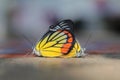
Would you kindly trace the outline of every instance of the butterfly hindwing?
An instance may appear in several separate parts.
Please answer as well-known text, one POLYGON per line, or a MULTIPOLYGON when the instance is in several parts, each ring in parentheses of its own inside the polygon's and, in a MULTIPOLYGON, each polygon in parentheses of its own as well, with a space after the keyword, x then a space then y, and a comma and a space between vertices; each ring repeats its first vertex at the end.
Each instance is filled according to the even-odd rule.
POLYGON ((55 25, 50 26, 50 27, 48 31, 41 39, 42 40, 39 40, 34 49, 34 51, 36 54, 37 55, 38 53, 38 57, 40 55, 46 57, 75 57, 77 53, 81 51, 81 47, 79 43, 76 41, 73 33, 73 29, 74 25, 72 21, 70 20, 64 20, 60 22, 55 25))
POLYGON ((38 50, 42 52, 40 53, 45 56, 52 56, 50 57, 54 56, 52 57, 57 56, 64 55, 69 54, 69 53, 73 47, 74 45, 74 38, 73 34, 69 31, 65 30, 61 30, 54 32, 50 31, 46 34, 48 35, 46 35, 42 38, 40 42, 38 42, 38 46, 35 46, 40 49, 38 50))

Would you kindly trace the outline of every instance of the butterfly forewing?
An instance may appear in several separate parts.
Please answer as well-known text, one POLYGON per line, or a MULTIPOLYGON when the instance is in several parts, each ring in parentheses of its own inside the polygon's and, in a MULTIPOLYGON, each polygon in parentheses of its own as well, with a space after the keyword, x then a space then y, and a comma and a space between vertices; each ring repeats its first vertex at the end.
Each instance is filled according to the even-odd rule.
POLYGON ((55 32, 50 36, 49 40, 50 40, 57 36, 59 33, 57 30, 56 32, 55 32))
POLYGON ((55 52, 56 53, 58 54, 59 52, 59 55, 64 55, 68 54, 71 50, 71 49, 74 45, 74 41, 73 43, 74 37, 71 32, 66 30, 62 30, 62 31, 53 32, 49 32, 48 36, 47 34, 46 37, 43 38, 41 42, 39 42, 39 46, 36 46, 40 48, 38 49, 43 52, 42 53, 46 54, 45 53, 47 54, 47 57, 50 53, 50 55, 55 52), (49 54, 48 53, 49 51, 49 54))
POLYGON ((49 30, 37 44, 35 48, 36 48, 37 52, 38 50, 42 56, 51 57, 61 57, 59 56, 64 57, 71 57, 76 56, 76 53, 80 51, 80 46, 78 42, 76 41, 74 36, 72 32, 73 26, 73 25, 72 21, 68 20, 63 20, 65 21, 62 21, 55 26, 51 27, 50 28, 49 30))

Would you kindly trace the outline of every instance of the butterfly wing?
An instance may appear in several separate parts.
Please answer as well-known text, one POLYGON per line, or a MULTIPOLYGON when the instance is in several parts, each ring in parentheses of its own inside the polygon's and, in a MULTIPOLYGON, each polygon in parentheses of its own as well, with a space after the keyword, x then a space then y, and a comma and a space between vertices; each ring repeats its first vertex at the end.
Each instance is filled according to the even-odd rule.
POLYGON ((65 29, 71 31, 73 31, 73 27, 74 25, 72 21, 70 20, 64 20, 60 22, 56 25, 59 25, 61 27, 59 28, 65 29))
POLYGON ((64 30, 58 30, 60 31, 56 31, 54 32, 50 31, 46 34, 47 35, 43 37, 40 42, 38 42, 36 46, 36 50, 40 52, 42 56, 51 57, 55 57, 69 54, 69 52, 73 49, 75 42, 74 36, 73 35, 70 31, 64 30))
POLYGON ((72 49, 69 53, 70 54, 60 56, 66 58, 72 57, 76 57, 79 52, 80 52, 81 48, 80 43, 79 45, 78 41, 75 41, 74 47, 72 49))
POLYGON ((74 25, 72 21, 70 20, 64 20, 55 25, 50 26, 49 30, 37 44, 35 47, 35 50, 36 54, 41 54, 42 56, 51 57, 75 57, 77 52, 80 52, 81 48, 79 44, 75 39, 73 34, 72 33, 73 27, 74 25))

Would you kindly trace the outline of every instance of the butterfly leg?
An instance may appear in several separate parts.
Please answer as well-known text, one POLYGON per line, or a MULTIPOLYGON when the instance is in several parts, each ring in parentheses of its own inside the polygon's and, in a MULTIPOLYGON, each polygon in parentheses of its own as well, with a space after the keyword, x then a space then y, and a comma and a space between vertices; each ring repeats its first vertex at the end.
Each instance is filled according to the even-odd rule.
POLYGON ((85 51, 86 49, 85 48, 81 48, 81 50, 78 54, 77 52, 77 57, 82 57, 86 56, 85 51))

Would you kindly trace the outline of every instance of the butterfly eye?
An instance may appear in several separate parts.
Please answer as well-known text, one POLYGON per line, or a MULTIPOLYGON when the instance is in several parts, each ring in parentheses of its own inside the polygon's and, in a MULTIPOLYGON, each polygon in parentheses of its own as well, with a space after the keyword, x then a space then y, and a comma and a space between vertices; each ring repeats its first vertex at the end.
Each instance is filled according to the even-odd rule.
POLYGON ((51 27, 50 25, 50 29, 53 29, 54 28, 53 24, 51 27))

